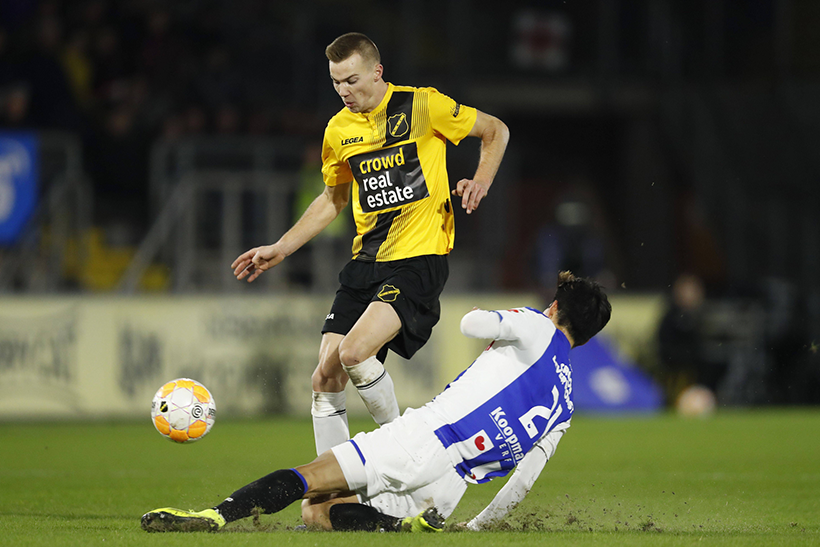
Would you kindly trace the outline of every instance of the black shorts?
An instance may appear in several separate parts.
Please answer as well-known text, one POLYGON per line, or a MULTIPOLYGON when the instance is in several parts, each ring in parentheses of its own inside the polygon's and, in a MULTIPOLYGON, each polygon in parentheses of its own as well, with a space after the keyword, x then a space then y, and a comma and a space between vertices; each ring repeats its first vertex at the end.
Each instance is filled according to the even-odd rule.
POLYGON ((350 261, 339 274, 340 287, 337 292, 333 304, 322 329, 323 334, 328 332, 346 335, 358 320, 371 302, 386 302, 392 306, 401 320, 402 328, 395 338, 386 344, 377 356, 383 363, 387 348, 408 360, 429 340, 434 325, 440 320, 439 298, 449 275, 447 255, 427 255, 395 261, 378 262, 350 261))

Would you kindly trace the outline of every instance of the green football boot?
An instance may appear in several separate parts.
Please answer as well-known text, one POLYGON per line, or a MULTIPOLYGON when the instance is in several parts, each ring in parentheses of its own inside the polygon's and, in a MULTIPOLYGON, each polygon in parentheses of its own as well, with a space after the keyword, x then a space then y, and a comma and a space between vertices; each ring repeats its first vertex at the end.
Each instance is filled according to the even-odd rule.
POLYGON ((439 513, 436 508, 431 507, 414 517, 408 517, 404 519, 401 524, 401 530, 411 532, 442 532, 445 524, 445 519, 439 513))
POLYGON ((219 531, 226 523, 225 519, 212 508, 197 512, 184 511, 173 508, 164 508, 151 511, 141 517, 141 527, 148 532, 186 532, 209 531, 219 531))

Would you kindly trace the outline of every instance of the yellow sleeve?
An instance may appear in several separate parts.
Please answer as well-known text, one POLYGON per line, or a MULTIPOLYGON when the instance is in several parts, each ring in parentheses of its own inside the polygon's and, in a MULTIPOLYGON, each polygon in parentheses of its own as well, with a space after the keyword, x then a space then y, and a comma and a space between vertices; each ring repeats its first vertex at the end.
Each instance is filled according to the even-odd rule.
POLYGON ((428 105, 432 127, 435 132, 443 136, 456 145, 473 129, 477 116, 477 112, 475 108, 460 104, 451 98, 431 88, 428 99, 428 105))
POLYGON ((323 141, 322 150, 322 172, 324 183, 328 186, 335 186, 339 184, 348 183, 353 181, 353 176, 348 163, 339 159, 334 148, 332 147, 330 139, 333 138, 332 133, 329 128, 326 128, 323 141))

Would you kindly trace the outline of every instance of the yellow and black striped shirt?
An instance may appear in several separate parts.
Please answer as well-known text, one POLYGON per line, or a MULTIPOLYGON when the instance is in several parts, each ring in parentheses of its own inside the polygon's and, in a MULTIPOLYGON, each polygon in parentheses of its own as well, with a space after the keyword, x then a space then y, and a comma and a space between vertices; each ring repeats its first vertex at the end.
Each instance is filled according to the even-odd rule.
POLYGON ((453 248, 454 224, 446 166, 446 139, 457 145, 473 129, 477 114, 474 108, 458 104, 454 100, 432 88, 418 88, 388 84, 388 90, 379 105, 371 113, 352 113, 345 107, 329 121, 324 135, 322 172, 327 186, 352 182, 352 204, 357 230, 352 249, 353 257, 359 260, 388 261, 424 255, 446 255, 453 248))

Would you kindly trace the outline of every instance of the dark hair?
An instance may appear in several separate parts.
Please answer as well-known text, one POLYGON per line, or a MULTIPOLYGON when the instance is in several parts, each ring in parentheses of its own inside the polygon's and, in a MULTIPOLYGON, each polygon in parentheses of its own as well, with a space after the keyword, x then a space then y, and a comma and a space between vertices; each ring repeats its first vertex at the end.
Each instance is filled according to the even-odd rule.
POLYGON ((589 279, 575 277, 570 271, 561 271, 558 276, 558 284, 555 299, 557 303, 557 323, 568 331, 573 340, 574 347, 581 346, 600 331, 609 321, 611 314, 611 306, 605 293, 599 284, 589 279))
POLYGON ((365 61, 372 61, 374 65, 380 63, 380 54, 378 49, 374 43, 366 35, 356 32, 351 32, 338 37, 331 44, 327 46, 325 52, 327 57, 331 62, 338 63, 348 58, 358 52, 365 61))

